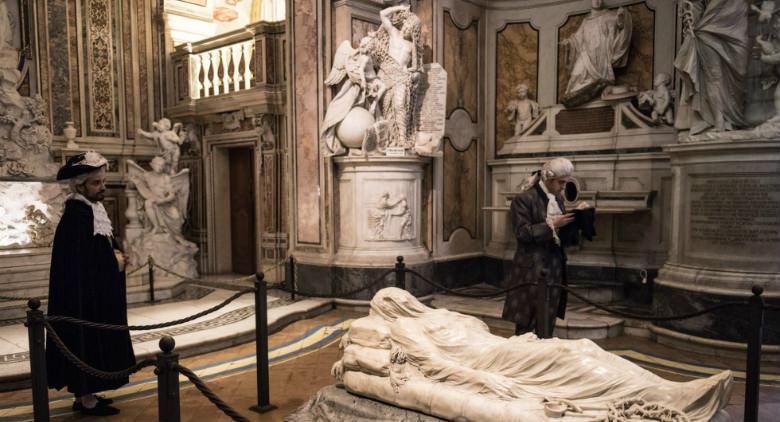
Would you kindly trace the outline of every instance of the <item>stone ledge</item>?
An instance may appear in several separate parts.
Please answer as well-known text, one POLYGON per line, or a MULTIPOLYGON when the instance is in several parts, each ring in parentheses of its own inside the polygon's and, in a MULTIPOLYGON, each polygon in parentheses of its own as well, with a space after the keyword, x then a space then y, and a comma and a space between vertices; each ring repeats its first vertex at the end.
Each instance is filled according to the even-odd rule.
MULTIPOLYGON (((707 355, 738 359, 746 359, 747 343, 731 342, 700 337, 682 333, 665 328, 650 324, 648 328, 657 343, 669 346, 677 349, 699 353, 707 355)), ((761 359, 764 362, 780 362, 780 346, 774 345, 763 345, 761 359)))

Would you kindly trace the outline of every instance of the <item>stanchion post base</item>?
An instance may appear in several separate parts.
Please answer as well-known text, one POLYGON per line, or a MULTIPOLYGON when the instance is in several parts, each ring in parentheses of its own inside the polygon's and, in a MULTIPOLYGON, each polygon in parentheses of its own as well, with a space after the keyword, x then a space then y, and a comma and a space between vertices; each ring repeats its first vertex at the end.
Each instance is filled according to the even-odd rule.
POLYGON ((258 405, 250 406, 249 410, 250 410, 257 413, 266 413, 273 410, 277 409, 277 406, 273 405, 274 404, 271 404, 262 406, 258 405))

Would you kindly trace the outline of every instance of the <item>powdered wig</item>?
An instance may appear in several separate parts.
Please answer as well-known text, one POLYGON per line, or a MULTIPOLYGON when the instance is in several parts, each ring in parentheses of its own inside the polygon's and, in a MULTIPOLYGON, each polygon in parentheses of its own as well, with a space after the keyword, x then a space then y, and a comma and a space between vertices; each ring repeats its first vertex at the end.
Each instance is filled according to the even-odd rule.
POLYGON ((570 160, 562 157, 557 157, 547 162, 542 166, 541 173, 541 177, 543 181, 564 177, 568 177, 572 175, 574 168, 574 166, 570 160))

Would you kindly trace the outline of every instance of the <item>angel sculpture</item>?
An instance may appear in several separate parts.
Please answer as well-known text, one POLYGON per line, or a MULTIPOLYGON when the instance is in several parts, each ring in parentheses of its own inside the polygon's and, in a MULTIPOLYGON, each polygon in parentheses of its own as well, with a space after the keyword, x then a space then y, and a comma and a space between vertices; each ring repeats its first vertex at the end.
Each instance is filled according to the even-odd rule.
POLYGON ((171 121, 166 118, 162 118, 158 121, 153 123, 154 132, 148 132, 138 128, 137 134, 150 140, 154 141, 158 148, 158 150, 165 162, 167 171, 171 176, 177 173, 180 154, 180 147, 183 143, 188 141, 187 131, 182 129, 182 123, 178 122, 171 127, 171 121))
POLYGON ((160 233, 169 233, 176 242, 185 245, 189 244, 182 235, 182 229, 189 193, 189 169, 183 169, 173 176, 164 172, 166 162, 162 157, 156 156, 150 162, 151 171, 146 171, 133 161, 128 159, 128 172, 130 180, 134 183, 138 191, 143 198, 143 224, 146 231, 153 234, 160 233))
POLYGON ((374 63, 370 54, 376 41, 374 32, 362 38, 357 49, 353 49, 349 41, 342 41, 335 54, 333 66, 325 82, 326 86, 335 86, 344 81, 339 91, 333 98, 327 108, 323 122, 320 138, 325 154, 329 156, 346 153, 346 149, 336 137, 336 128, 354 107, 361 107, 367 110, 373 116, 377 117, 377 105, 386 90, 384 82, 378 78, 374 68, 374 63))

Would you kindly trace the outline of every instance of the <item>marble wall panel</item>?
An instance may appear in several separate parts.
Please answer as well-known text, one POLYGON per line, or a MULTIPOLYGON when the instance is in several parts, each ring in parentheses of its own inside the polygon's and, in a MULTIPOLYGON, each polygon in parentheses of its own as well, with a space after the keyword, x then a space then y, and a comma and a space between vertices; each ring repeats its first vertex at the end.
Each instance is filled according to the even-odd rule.
POLYGON ((433 11, 434 1, 418 1, 416 9, 413 10, 421 20, 422 26, 422 37, 424 46, 423 61, 425 63, 429 63, 433 61, 433 15, 433 11))
POLYGON ((466 29, 458 26, 454 21, 450 13, 445 11, 443 17, 443 32, 444 68, 447 72, 447 118, 456 109, 464 109, 469 115, 475 124, 478 120, 478 86, 479 82, 478 59, 480 52, 478 41, 478 20, 473 20, 466 29))
POLYGON ((526 83, 529 88, 529 98, 537 99, 538 87, 538 56, 539 34, 528 22, 508 23, 496 33, 496 93, 495 106, 496 114, 495 137, 495 150, 500 150, 506 140, 513 136, 513 125, 505 118, 504 110, 514 97, 515 86, 520 83, 526 83))
MULTIPOLYGON (((351 40, 353 47, 359 46, 359 41, 371 31, 376 31, 379 27, 378 23, 373 22, 353 16, 351 19, 351 30, 352 36, 351 40)), ((337 44, 340 40, 336 40, 337 44)))
POLYGON ((40 62, 50 68, 51 74, 51 102, 52 114, 51 118, 53 123, 52 132, 56 135, 61 135, 64 122, 71 120, 71 109, 72 105, 70 95, 71 90, 70 81, 70 69, 77 63, 71 63, 70 57, 67 53, 69 44, 68 39, 68 11, 67 3, 60 0, 50 0, 47 5, 49 34, 48 38, 49 50, 60 54, 53 54, 50 61, 40 62))
MULTIPOLYGON (((121 58, 123 65, 122 70, 124 81, 124 114, 125 122, 127 129, 125 135, 126 139, 134 139, 136 131, 134 130, 137 126, 135 112, 135 96, 132 95, 135 81, 133 75, 133 63, 134 59, 137 54, 133 49, 132 43, 133 39, 132 26, 129 19, 123 19, 121 24, 122 42, 122 46, 121 50, 122 54, 121 58)), ((123 0, 121 4, 121 15, 125 16, 126 11, 131 10, 131 0, 123 0)))
MULTIPOLYGON (((115 19, 116 3, 106 0, 83 0, 82 9, 83 64, 83 70, 86 90, 85 94, 87 114, 87 135, 112 137, 117 135, 119 127, 117 115, 118 103, 116 84, 118 79, 116 54, 118 49, 117 23, 115 19)), ((49 32, 54 34, 54 28, 49 32)), ((58 92, 53 86, 53 92, 58 92)))
MULTIPOLYGON (((49 66, 39 66, 40 93, 43 99, 47 101, 51 108, 51 88, 49 84, 51 77, 49 66)), ((39 40, 46 40, 48 37, 48 19, 39 19, 37 27, 38 28, 38 32, 37 36, 39 40)), ((37 49, 38 58, 40 63, 49 63, 49 57, 48 50, 42 42, 37 49)), ((36 10, 45 10, 47 0, 38 0, 36 3, 36 10)), ((48 113, 47 125, 51 130, 52 126, 52 112, 48 113)))
POLYGON ((146 4, 147 0, 138 0, 136 9, 137 23, 137 33, 136 40, 139 53, 137 56, 139 70, 138 81, 140 87, 138 100, 140 103, 140 115, 138 119, 141 128, 148 130, 151 126, 149 111, 149 96, 148 92, 149 70, 147 56, 147 27, 146 12, 149 6, 146 4))
POLYGON ((318 142, 318 124, 319 118, 318 97, 314 88, 320 86, 318 79, 318 25, 317 6, 315 0, 293 0, 293 58, 292 63, 293 87, 294 143, 295 147, 296 195, 295 202, 296 210, 297 243, 320 244, 319 153, 318 142))
POLYGON ((152 78, 153 90, 153 96, 149 100, 153 105, 153 118, 156 116, 162 116, 162 89, 160 76, 164 74, 160 60, 162 55, 160 49, 160 44, 159 40, 161 35, 159 29, 163 26, 157 24, 157 17, 161 15, 159 8, 160 2, 153 0, 147 0, 150 13, 150 18, 147 25, 150 25, 149 30, 151 33, 151 42, 152 60, 150 72, 150 78, 152 78))
POLYGON ((442 195, 443 199, 443 240, 448 241, 453 232, 460 227, 469 232, 470 238, 477 238, 478 234, 479 200, 478 196, 479 176, 480 171, 478 150, 479 146, 478 140, 474 139, 465 150, 458 150, 449 139, 445 137, 443 152, 443 170, 444 174, 442 195))
MULTIPOLYGON (((641 2, 624 7, 631 14, 633 26, 633 32, 628 62, 625 68, 615 70, 616 83, 637 87, 640 91, 652 89, 653 69, 655 12, 649 8, 645 2, 641 2)), ((558 76, 557 93, 558 103, 563 96, 569 79, 565 61, 566 47, 559 43, 558 48, 558 76)), ((584 13, 569 16, 566 22, 558 29, 558 40, 565 40, 575 33, 588 13, 584 13)))
POLYGON ((76 10, 77 0, 67 0, 68 42, 68 56, 71 60, 71 64, 69 68, 69 73, 71 105, 71 110, 70 121, 74 122, 77 129, 76 136, 83 136, 81 121, 81 100, 78 57, 77 15, 76 10))

